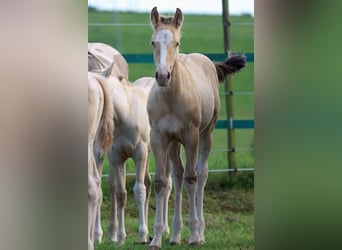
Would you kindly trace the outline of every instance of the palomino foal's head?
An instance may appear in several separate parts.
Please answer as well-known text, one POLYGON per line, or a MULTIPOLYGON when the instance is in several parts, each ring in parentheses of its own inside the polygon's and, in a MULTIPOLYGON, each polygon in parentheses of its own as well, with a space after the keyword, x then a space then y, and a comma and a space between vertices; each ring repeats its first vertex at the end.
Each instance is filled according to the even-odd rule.
POLYGON ((168 86, 171 79, 171 75, 175 62, 178 58, 179 47, 180 41, 180 31, 183 19, 182 11, 177 7, 174 17, 169 17, 159 16, 158 12, 157 7, 154 7, 151 12, 151 24, 153 28, 153 33, 152 37, 151 42, 154 52, 154 59, 156 66, 156 70, 155 77, 157 82, 159 86, 168 86))

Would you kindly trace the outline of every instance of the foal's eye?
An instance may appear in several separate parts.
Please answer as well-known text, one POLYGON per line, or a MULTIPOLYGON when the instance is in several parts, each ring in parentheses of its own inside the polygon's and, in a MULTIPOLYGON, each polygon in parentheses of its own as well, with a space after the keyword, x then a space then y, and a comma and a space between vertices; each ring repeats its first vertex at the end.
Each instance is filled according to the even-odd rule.
POLYGON ((179 46, 179 42, 176 42, 175 46, 178 47, 179 46))
POLYGON ((151 41, 151 44, 154 48, 155 44, 154 41, 151 41))

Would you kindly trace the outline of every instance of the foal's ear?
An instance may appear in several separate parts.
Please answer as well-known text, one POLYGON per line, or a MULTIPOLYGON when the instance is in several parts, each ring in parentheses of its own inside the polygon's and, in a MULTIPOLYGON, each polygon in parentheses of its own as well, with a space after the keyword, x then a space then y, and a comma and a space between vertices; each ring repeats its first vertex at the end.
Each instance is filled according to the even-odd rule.
POLYGON ((182 27, 181 26, 183 21, 183 17, 182 12, 179 8, 177 8, 174 16, 174 24, 176 28, 182 27))
POLYGON ((151 24, 153 28, 156 28, 159 22, 159 14, 157 8, 158 7, 154 7, 151 11, 150 20, 151 20, 151 24))

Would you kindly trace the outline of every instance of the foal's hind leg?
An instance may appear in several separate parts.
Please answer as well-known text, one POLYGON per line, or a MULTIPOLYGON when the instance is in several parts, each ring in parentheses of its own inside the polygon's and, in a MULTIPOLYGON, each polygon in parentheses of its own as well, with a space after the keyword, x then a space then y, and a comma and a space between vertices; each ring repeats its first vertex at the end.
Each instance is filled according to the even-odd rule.
POLYGON ((148 227, 148 214, 149 204, 151 193, 151 177, 149 171, 149 163, 147 160, 146 167, 144 182, 146 189, 146 198, 144 206, 144 210, 145 220, 148 227))
POLYGON ((96 165, 98 172, 99 176, 100 186, 98 194, 99 195, 98 200, 99 198, 97 207, 95 225, 94 240, 99 242, 100 243, 102 242, 103 232, 101 224, 101 209, 103 198, 103 194, 101 186, 102 180, 101 182, 103 167, 104 155, 101 154, 97 148, 97 146, 95 142, 94 144, 94 153, 96 165))
POLYGON ((139 239, 141 243, 147 243, 148 231, 147 223, 145 213, 146 192, 146 188, 144 183, 147 164, 148 158, 148 146, 142 141, 137 147, 134 153, 133 157, 135 162, 136 172, 136 181, 133 189, 135 198, 138 206, 139 212, 139 239))
POLYGON ((199 235, 201 244, 205 243, 204 228, 205 230, 205 222, 203 214, 203 206, 204 190, 206 183, 208 175, 208 164, 207 162, 211 148, 212 142, 212 131, 215 123, 214 121, 210 127, 209 127, 200 135, 199 144, 198 161, 197 159, 196 171, 198 180, 197 197, 197 215, 199 219, 199 235))
POLYGON ((111 241, 120 244, 124 242, 126 235, 124 220, 124 212, 127 199, 127 192, 125 187, 126 181, 126 173, 125 164, 126 158, 122 158, 117 152, 111 151, 109 155, 110 167, 108 179, 108 183, 111 199, 111 212, 109 230, 109 236, 111 241))

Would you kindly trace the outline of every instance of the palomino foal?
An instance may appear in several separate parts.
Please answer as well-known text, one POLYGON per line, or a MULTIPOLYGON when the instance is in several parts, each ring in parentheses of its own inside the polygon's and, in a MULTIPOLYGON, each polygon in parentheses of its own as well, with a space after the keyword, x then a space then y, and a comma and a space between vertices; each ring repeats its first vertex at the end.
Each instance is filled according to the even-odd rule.
POLYGON ((111 102, 111 98, 110 91, 107 84, 107 79, 95 73, 88 72, 88 250, 92 250, 94 247, 94 231, 96 215, 97 210, 100 203, 101 195, 101 176, 97 168, 94 157, 93 149, 94 141, 96 141, 98 146, 98 150, 104 153, 109 150, 112 144, 112 136, 114 128, 113 119, 113 106, 111 102))
POLYGON ((181 193, 184 179, 185 188, 189 197, 189 210, 190 245, 197 245, 205 242, 204 232, 205 226, 203 214, 203 195, 208 173, 207 161, 212 143, 212 133, 219 113, 219 94, 218 89, 219 81, 224 80, 227 74, 231 74, 238 71, 245 66, 245 57, 240 55, 231 57, 222 63, 214 63, 203 55, 197 53, 185 55, 179 53, 180 36, 183 17, 181 10, 177 8, 175 15, 171 17, 160 16, 155 6, 151 12, 151 23, 154 31, 151 42, 153 49, 156 68, 155 83, 150 92, 148 100, 148 111, 151 127, 151 147, 155 158, 156 166, 155 186, 156 198, 156 216, 154 228, 154 237, 150 245, 150 249, 160 249, 162 235, 165 228, 165 207, 167 203, 168 189, 168 161, 171 162, 174 180, 175 196, 175 206, 170 244, 181 244, 181 230, 183 226, 181 214, 181 193), (180 157, 180 149, 182 144, 185 148, 186 166, 184 170, 180 157), (198 148, 198 157, 196 163, 196 154, 198 148))
MULTIPOLYGON (((150 128, 147 111, 147 99, 148 93, 152 84, 142 80, 144 87, 139 88, 132 85, 128 82, 127 78, 119 73, 121 69, 120 65, 116 68, 116 60, 110 78, 117 79, 117 81, 112 81, 110 85, 111 93, 111 101, 114 108, 114 115, 115 131, 113 137, 113 143, 108 155, 110 166, 109 170, 108 183, 111 200, 111 215, 109 229, 109 237, 111 241, 119 244, 123 243, 126 237, 126 233, 124 219, 124 215, 127 197, 126 186, 126 170, 125 165, 128 158, 134 159, 136 170, 136 181, 133 189, 135 198, 139 209, 139 241, 146 244, 148 240, 148 229, 147 225, 148 213, 148 208, 150 193, 150 177, 148 169, 148 161, 150 149, 150 141, 149 136, 150 128)), ((98 70, 96 61, 107 56, 106 54, 101 54, 98 48, 96 53, 93 49, 88 51, 90 54, 88 65, 91 69, 98 70)), ((103 233, 100 221, 100 208, 97 214, 95 233, 95 239, 101 242, 103 233)), ((95 156, 98 169, 102 174, 104 155, 97 151, 97 147, 95 147, 95 156)), ((105 65, 107 63, 102 61, 98 63, 105 65)))

